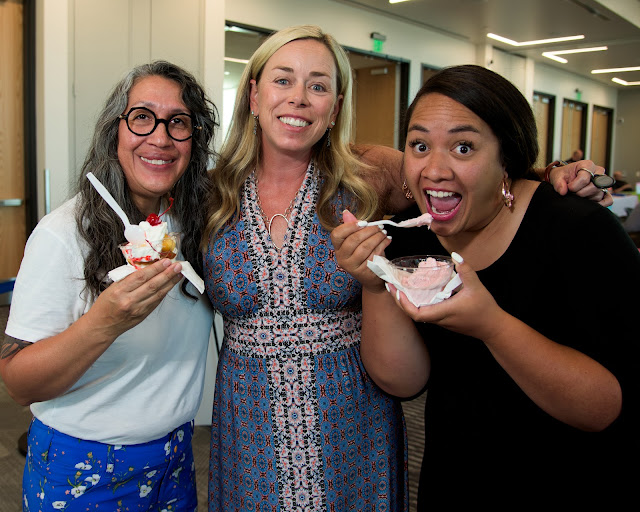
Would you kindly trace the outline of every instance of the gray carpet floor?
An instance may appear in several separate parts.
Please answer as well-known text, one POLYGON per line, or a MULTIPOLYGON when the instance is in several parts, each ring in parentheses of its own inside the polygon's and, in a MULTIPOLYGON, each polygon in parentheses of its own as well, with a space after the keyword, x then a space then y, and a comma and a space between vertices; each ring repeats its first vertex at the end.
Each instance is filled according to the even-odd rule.
MULTIPOLYGON (((4 383, 0 380, 0 512, 19 512, 21 508, 21 480, 25 459, 17 449, 17 440, 27 430, 31 417, 29 408, 17 405, 8 395, 4 383)), ((424 395, 413 400, 403 402, 408 433, 409 449, 409 468, 410 512, 416 511, 416 492, 423 447, 423 427, 424 395)), ((206 511, 209 446, 209 428, 205 426, 198 426, 193 437, 193 443, 197 480, 200 511, 206 511)), ((4 328, 8 314, 9 306, 0 306, 0 335, 4 337, 4 328)))

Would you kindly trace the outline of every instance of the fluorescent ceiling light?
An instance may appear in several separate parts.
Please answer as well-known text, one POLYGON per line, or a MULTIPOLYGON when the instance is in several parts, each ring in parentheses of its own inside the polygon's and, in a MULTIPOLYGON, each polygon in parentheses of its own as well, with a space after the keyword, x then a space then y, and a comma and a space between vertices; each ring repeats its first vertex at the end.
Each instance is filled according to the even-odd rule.
POLYGON ((620 84, 624 86, 633 86, 640 85, 640 81, 628 82, 624 80, 615 77, 611 79, 614 82, 620 84))
POLYGON ((399 3, 407 1, 410 1, 408 0, 389 0, 389 3, 392 4, 399 3))
POLYGON ((639 71, 640 71, 640 67, 623 67, 621 68, 597 69, 591 71, 592 74, 609 73, 618 72, 639 71))
POLYGON ((492 39, 500 41, 513 46, 528 46, 533 45, 553 43, 576 40, 584 39, 585 35, 579 35, 556 38, 537 40, 532 41, 518 42, 489 32, 486 36, 492 39))
POLYGON ((224 60, 230 62, 240 63, 242 64, 246 64, 250 61, 247 59, 240 59, 228 57, 224 57, 224 60))
POLYGON ((542 55, 557 62, 565 64, 568 63, 568 60, 560 57, 558 57, 552 52, 543 52, 542 55))
POLYGON ((566 59, 556 56, 564 54, 570 54, 591 52, 608 50, 608 46, 600 46, 602 47, 583 48, 567 50, 563 50, 547 52, 543 52, 542 55, 558 62, 566 64, 568 62, 566 59))
POLYGON ((556 55, 562 54, 566 54, 583 53, 588 52, 603 51, 608 49, 608 47, 606 46, 600 46, 602 47, 581 48, 568 50, 564 50, 549 52, 545 52, 548 53, 552 53, 556 55))

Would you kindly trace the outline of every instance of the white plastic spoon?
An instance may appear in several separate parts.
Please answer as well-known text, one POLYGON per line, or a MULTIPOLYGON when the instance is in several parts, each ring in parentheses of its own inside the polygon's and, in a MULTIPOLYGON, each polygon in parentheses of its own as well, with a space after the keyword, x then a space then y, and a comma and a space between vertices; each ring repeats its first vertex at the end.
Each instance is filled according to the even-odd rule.
POLYGON ((408 228, 421 226, 426 225, 430 225, 433 219, 433 218, 429 213, 425 213, 415 218, 405 220, 398 223, 390 220, 382 220, 370 222, 364 221, 359 221, 358 225, 362 227, 367 226, 381 226, 386 224, 391 225, 397 227, 408 228))
POLYGON ((145 236, 144 231, 140 226, 131 224, 127 216, 110 193, 98 179, 90 172, 87 173, 87 177, 96 190, 103 198, 107 203, 118 215, 121 219, 125 227, 124 234, 126 239, 130 242, 136 244, 145 244, 145 236))

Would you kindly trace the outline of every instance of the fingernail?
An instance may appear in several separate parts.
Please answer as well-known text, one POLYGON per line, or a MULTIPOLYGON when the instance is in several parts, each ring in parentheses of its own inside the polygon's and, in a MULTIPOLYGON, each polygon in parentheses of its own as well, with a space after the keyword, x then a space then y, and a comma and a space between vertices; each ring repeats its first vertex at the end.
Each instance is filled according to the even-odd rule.
POLYGON ((368 222, 363 220, 361 220, 357 222, 357 225, 361 227, 367 226, 368 222))
POLYGON ((384 284, 386 290, 388 291, 386 292, 390 292, 390 289, 388 283, 385 282, 385 286, 384 284))
POLYGON ((387 235, 387 231, 384 229, 382 229, 382 233, 386 235, 387 235))
POLYGON ((165 268, 170 266, 173 263, 168 259, 164 259, 163 258, 162 263, 165 268))
POLYGON ((452 258, 455 262, 460 264, 464 262, 464 259, 456 252, 452 252, 451 255, 452 258))
POLYGON ((396 300, 399 301, 400 301, 400 291, 398 290, 396 290, 396 300))
POLYGON ((392 240, 392 237, 391 236, 387 236, 387 239, 392 240))

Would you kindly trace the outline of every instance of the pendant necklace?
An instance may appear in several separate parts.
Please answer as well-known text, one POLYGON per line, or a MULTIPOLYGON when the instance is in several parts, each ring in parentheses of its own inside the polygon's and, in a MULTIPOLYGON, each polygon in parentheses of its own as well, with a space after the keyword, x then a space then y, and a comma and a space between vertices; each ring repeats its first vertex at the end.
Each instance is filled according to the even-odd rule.
POLYGON ((277 250, 280 250, 284 244, 284 238, 283 243, 280 247, 274 242, 271 231, 273 222, 278 216, 285 220, 287 226, 286 231, 288 231, 290 224, 290 216, 294 206, 298 193, 296 193, 284 213, 276 213, 271 218, 267 218, 262 206, 258 190, 258 179, 254 170, 253 177, 257 201, 257 205, 261 216, 268 230, 269 237, 272 243, 277 250))

